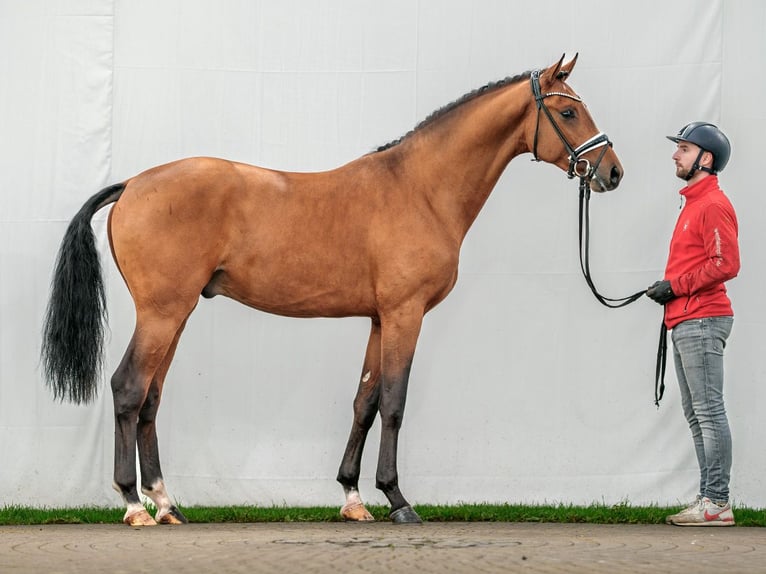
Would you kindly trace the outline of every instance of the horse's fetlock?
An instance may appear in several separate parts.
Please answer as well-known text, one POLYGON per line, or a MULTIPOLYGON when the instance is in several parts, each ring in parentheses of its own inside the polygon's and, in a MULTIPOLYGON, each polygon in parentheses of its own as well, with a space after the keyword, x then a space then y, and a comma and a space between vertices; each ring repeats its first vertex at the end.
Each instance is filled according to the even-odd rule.
POLYGON ((113 489, 120 494, 126 503, 136 503, 140 501, 136 490, 136 484, 126 481, 115 479, 112 484, 113 489))
POLYGON ((390 478, 380 479, 376 479, 376 488, 381 491, 385 493, 391 492, 398 488, 398 477, 392 477, 390 478))
POLYGON ((341 467, 336 478, 337 482, 338 482, 345 488, 357 488, 358 484, 358 472, 356 473, 352 470, 341 467))

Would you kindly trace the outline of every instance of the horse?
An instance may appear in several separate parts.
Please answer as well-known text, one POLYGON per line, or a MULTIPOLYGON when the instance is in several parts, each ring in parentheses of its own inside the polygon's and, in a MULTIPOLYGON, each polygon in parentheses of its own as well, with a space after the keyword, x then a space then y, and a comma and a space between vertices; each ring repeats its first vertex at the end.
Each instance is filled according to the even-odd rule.
POLYGON ((155 422, 166 377, 185 323, 202 298, 225 296, 261 311, 289 317, 368 317, 372 323, 353 407, 351 430, 337 476, 345 497, 340 516, 349 521, 373 521, 359 491, 360 464, 368 432, 379 413, 381 426, 375 485, 388 499, 392 523, 418 523, 422 520, 398 488, 397 449, 412 362, 424 315, 445 298, 457 282, 459 253, 465 236, 508 163, 519 154, 532 153, 535 160, 554 164, 598 193, 617 188, 624 171, 608 137, 598 130, 582 99, 566 84, 578 55, 565 64, 565 56, 550 66, 490 83, 437 110, 402 137, 331 171, 312 173, 283 172, 216 158, 187 158, 153 168, 104 189, 89 198, 71 220, 58 251, 43 328, 41 362, 44 378, 55 400, 86 404, 96 398, 103 362, 107 307, 102 271, 91 220, 96 212, 113 203, 106 226, 111 252, 135 305, 135 331, 111 381, 115 421, 113 486, 125 503, 124 523, 134 527, 188 522, 168 494, 161 470, 155 422), (140 466, 141 490, 157 507, 153 518, 145 508, 137 491, 136 449, 140 466))

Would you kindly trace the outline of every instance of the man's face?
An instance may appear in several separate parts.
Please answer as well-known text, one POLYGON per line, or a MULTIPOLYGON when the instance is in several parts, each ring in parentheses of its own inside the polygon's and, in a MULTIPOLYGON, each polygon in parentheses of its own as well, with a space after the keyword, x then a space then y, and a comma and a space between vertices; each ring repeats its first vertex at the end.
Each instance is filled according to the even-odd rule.
POLYGON ((699 154, 700 148, 695 144, 686 141, 682 141, 677 144, 677 148, 672 157, 675 163, 676 169, 676 176, 681 179, 686 179, 686 178, 699 154))

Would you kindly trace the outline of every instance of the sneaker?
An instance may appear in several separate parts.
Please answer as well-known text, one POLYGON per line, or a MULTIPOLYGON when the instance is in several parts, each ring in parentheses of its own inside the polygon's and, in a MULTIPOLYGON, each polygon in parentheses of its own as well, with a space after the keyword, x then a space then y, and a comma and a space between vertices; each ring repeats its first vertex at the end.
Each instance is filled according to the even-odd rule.
POLYGON ((711 501, 709 498, 705 497, 700 500, 695 508, 686 510, 673 516, 669 517, 671 524, 681 526, 732 526, 736 523, 729 502, 722 506, 711 501))
POLYGON ((665 520, 666 524, 673 524, 675 520, 682 519, 682 517, 692 513, 696 513, 699 505, 702 499, 701 495, 697 494, 694 501, 685 508, 679 512, 675 514, 667 516, 665 520))

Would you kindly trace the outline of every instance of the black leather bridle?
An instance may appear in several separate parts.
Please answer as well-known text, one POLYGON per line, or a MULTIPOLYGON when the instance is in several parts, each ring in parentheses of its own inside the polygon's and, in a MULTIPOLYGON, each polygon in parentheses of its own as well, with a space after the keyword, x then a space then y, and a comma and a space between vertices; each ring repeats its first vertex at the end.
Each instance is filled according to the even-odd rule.
MULTIPOLYGON (((646 288, 626 297, 616 298, 607 297, 599 293, 592 278, 589 261, 590 227, 589 207, 590 193, 590 184, 606 152, 613 144, 605 133, 600 132, 576 148, 571 145, 558 125, 544 101, 549 96, 559 96, 582 102, 582 99, 575 95, 563 92, 553 92, 543 93, 540 86, 540 70, 531 72, 530 82, 537 109, 536 127, 533 144, 533 161, 540 161, 537 154, 538 138, 540 123, 540 110, 546 115, 568 154, 569 166, 567 173, 568 178, 579 177, 579 253, 581 270, 588 286, 598 302, 609 308, 619 308, 629 305, 645 295, 646 288), (593 165, 582 155, 599 148, 603 148, 593 165)), ((655 388, 655 405, 659 407, 659 402, 664 394, 667 348, 667 331, 663 322, 661 326, 656 365, 655 388)))
POLYGON ((552 92, 542 93, 539 80, 540 70, 532 71, 530 80, 532 89, 536 102, 537 112, 536 127, 533 145, 533 151, 534 161, 540 161, 537 154, 538 138, 540 123, 540 110, 547 116, 555 132, 565 147, 569 156, 569 168, 566 175, 571 179, 575 177, 590 181, 594 176, 608 148, 612 147, 612 143, 604 132, 600 132, 576 148, 571 145, 558 125, 544 101, 546 97, 557 96, 568 98, 582 103, 582 99, 575 95, 563 92, 552 92), (582 156, 599 147, 603 148, 596 161, 592 166, 588 160, 582 156))
POLYGON ((577 176, 580 181, 579 236, 581 269, 588 285, 596 298, 602 304, 611 308, 618 308, 630 304, 645 294, 646 290, 621 298, 611 298, 601 295, 596 288, 591 275, 589 261, 589 251, 590 233, 589 214, 590 184, 606 152, 613 144, 602 131, 575 148, 571 145, 544 102, 545 98, 552 96, 559 96, 582 102, 578 96, 563 92, 551 92, 543 93, 540 86, 540 70, 531 72, 530 82, 537 108, 537 121, 533 146, 534 161, 540 161, 537 155, 538 136, 540 124, 540 110, 546 115, 558 137, 568 152, 569 166, 567 176, 571 179, 577 176), (603 148, 593 166, 583 155, 598 148, 603 148))

